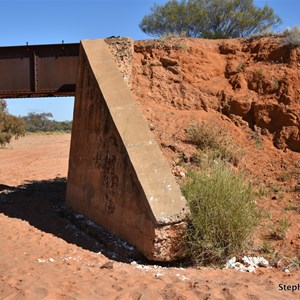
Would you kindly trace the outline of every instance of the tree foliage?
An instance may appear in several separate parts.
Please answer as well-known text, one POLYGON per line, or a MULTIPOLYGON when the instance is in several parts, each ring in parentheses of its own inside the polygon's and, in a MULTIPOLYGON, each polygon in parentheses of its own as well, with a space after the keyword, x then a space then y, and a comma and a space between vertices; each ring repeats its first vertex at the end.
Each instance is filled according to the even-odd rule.
POLYGON ((0 102, 0 146, 2 147, 9 143, 14 135, 16 139, 22 136, 24 136, 25 132, 24 121, 20 118, 9 114, 7 108, 7 104, 5 100, 1 99, 0 102))
POLYGON ((151 36, 157 37, 165 35, 179 35, 183 33, 190 37, 197 37, 214 39, 215 38, 234 38, 245 37, 254 34, 258 34, 272 29, 281 24, 281 19, 275 14, 273 9, 267 5, 262 8, 257 7, 253 4, 253 0, 183 0, 179 1, 175 0, 170 0, 164 5, 154 4, 149 15, 144 16, 144 17, 139 25, 142 31, 151 36))
POLYGON ((26 131, 31 132, 40 132, 61 131, 71 131, 72 123, 71 121, 66 121, 60 122, 53 120, 50 119, 54 117, 53 116, 52 113, 37 113, 31 112, 26 116, 22 117, 25 123, 25 125, 26 131))

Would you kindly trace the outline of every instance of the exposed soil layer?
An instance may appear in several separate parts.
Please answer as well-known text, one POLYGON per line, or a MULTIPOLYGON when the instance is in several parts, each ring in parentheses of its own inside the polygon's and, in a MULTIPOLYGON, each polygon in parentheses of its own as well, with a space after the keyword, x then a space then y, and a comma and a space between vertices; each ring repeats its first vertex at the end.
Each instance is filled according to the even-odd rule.
POLYGON ((270 259, 276 262, 290 258, 300 257, 300 139, 299 131, 300 125, 300 48, 292 48, 284 45, 280 36, 279 37, 225 40, 212 40, 177 38, 135 42, 132 89, 155 137, 179 181, 183 161, 188 166, 195 151, 195 147, 187 143, 186 129, 193 124, 202 123, 213 124, 229 132, 233 142, 244 154, 235 168, 243 172, 262 194, 258 204, 267 216, 256 235, 255 249, 264 253, 270 259), (279 238, 278 229, 287 219, 289 226, 284 238, 279 238))
POLYGON ((300 97, 300 48, 287 46, 283 44, 281 36, 271 38, 261 38, 226 40, 211 40, 176 38, 157 41, 140 41, 135 43, 135 51, 133 77, 133 91, 138 98, 148 116, 155 124, 155 111, 152 116, 149 106, 155 104, 163 109, 176 111, 180 114, 189 111, 215 111, 227 116, 234 123, 240 127, 246 125, 253 130, 259 131, 270 139, 276 147, 283 150, 288 149, 300 152, 300 137, 299 133, 300 121, 299 101, 300 97))

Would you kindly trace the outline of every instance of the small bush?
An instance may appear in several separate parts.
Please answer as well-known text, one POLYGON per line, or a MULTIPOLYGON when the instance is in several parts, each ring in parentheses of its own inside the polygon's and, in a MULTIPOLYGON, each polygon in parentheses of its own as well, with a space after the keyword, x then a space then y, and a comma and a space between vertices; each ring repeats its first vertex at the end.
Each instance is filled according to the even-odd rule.
POLYGON ((7 145, 5 144, 9 144, 13 136, 17 139, 18 138, 25 135, 25 132, 24 123, 22 119, 15 116, 9 114, 7 109, 7 105, 5 100, 0 99, 0 147, 7 145))
POLYGON ((300 28, 297 26, 296 26, 291 29, 286 29, 284 33, 284 39, 283 37, 284 42, 286 45, 295 46, 300 46, 300 28))
POLYGON ((292 258, 294 259, 290 259, 289 264, 287 266, 288 269, 292 271, 295 270, 295 271, 300 270, 300 256, 298 256, 296 257, 292 258))
POLYGON ((282 240, 286 238, 287 232, 291 224, 289 220, 288 219, 284 217, 285 218, 280 219, 274 231, 271 235, 273 238, 277 239, 282 240))
POLYGON ((239 253, 246 248, 253 229, 257 223, 258 217, 255 200, 254 193, 250 184, 239 174, 235 174, 228 168, 224 162, 219 161, 209 165, 200 171, 191 171, 182 186, 182 191, 188 202, 190 207, 191 215, 189 222, 189 228, 187 236, 188 254, 192 261, 198 263, 217 263, 223 262, 225 258, 233 254, 239 253))
POLYGON ((187 48, 186 40, 187 38, 184 32, 180 34, 169 34, 163 35, 160 37, 156 39, 148 41, 148 46, 152 48, 163 50, 184 50, 184 52, 187 48))
POLYGON ((206 124, 198 124, 190 126, 187 130, 187 137, 189 142, 197 146, 197 148, 200 152, 197 155, 202 156, 204 152, 205 155, 212 159, 220 159, 237 165, 242 153, 242 152, 237 146, 233 144, 231 138, 229 134, 226 130, 216 123, 209 122, 206 124))

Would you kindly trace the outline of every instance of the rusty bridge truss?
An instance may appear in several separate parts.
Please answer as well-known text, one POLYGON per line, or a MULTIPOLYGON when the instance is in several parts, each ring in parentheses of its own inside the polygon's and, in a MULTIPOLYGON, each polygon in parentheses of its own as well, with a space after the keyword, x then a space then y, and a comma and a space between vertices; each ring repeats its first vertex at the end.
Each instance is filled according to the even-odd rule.
POLYGON ((0 47, 0 98, 42 97, 65 96, 74 96, 75 92, 77 73, 79 50, 79 43, 67 44, 62 44, 23 46, 18 46, 0 47))

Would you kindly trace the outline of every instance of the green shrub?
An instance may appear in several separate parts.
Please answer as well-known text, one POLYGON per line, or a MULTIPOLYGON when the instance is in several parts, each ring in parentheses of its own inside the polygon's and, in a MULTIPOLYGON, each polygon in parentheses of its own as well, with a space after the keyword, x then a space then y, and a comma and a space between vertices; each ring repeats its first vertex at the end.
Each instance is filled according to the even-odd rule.
POLYGON ((254 193, 250 184, 246 182, 242 175, 233 173, 223 161, 216 161, 209 164, 201 170, 190 172, 182 186, 182 191, 188 202, 190 207, 191 214, 189 222, 189 228, 187 236, 188 254, 192 261, 198 263, 218 263, 223 262, 225 258, 233 254, 240 253, 247 245, 252 232, 257 223, 258 217, 255 200, 254 193))
POLYGON ((285 217, 281 219, 280 219, 274 231, 271 235, 276 239, 282 240, 286 238, 287 232, 291 224, 289 220, 285 217))
POLYGON ((1 99, 0 100, 0 147, 2 147, 10 143, 12 137, 18 138, 25 135, 25 132, 24 123, 22 119, 18 117, 9 114, 7 108, 7 104, 5 100, 1 99))
POLYGON ((297 26, 296 26, 291 29, 286 29, 284 33, 284 42, 286 45, 295 46, 300 46, 300 28, 297 26))
POLYGON ((205 124, 198 124, 190 126, 187 130, 187 138, 189 142, 195 145, 199 151, 197 156, 203 156, 203 152, 207 156, 212 159, 220 159, 237 165, 242 152, 237 146, 232 143, 232 140, 229 134, 222 126, 212 122, 209 122, 205 124))
POLYGON ((253 0, 179 0, 164 1, 164 5, 154 4, 150 14, 144 16, 144 17, 139 25, 142 31, 151 36, 157 37, 166 34, 179 34, 184 30, 189 37, 195 37, 215 39, 226 38, 236 38, 245 37, 275 28, 282 23, 281 19, 277 16, 272 8, 267 5, 261 8, 254 5, 253 0))

